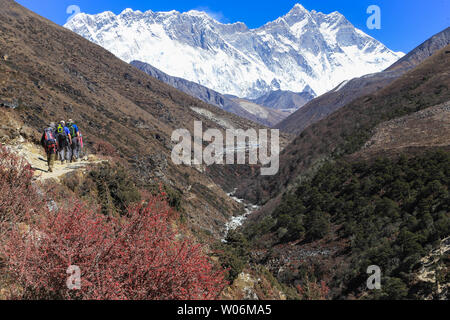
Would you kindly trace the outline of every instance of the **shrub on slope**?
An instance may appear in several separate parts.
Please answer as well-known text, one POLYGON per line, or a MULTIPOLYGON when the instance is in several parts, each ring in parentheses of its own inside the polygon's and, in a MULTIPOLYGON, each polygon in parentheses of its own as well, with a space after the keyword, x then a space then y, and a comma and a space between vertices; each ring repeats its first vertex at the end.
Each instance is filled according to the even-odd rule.
POLYGON ((1 273, 5 274, 17 290, 13 290, 9 298, 28 299, 215 299, 222 290, 225 283, 222 270, 216 271, 201 247, 188 238, 181 237, 173 228, 173 213, 162 195, 154 197, 133 207, 128 208, 127 217, 117 217, 106 216, 75 201, 70 205, 60 206, 49 206, 45 200, 30 202, 25 198, 34 199, 42 198, 31 184, 32 170, 4 148, 0 148, 0 160, 1 216, 9 218, 2 219, 2 234, 0 240, 0 257, 3 261, 1 273), (70 290, 67 284, 70 274, 67 273, 70 266, 77 266, 81 272, 81 290, 70 290))

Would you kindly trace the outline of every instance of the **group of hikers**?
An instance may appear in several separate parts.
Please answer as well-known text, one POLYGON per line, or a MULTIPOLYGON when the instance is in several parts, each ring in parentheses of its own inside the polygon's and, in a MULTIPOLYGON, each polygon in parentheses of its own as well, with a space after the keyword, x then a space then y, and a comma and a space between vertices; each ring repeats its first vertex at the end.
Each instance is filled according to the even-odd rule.
POLYGON ((77 162, 80 157, 81 150, 83 146, 82 136, 77 126, 70 118, 68 122, 62 121, 56 126, 54 122, 50 123, 49 127, 45 129, 41 139, 41 143, 45 150, 47 155, 48 168, 48 172, 53 172, 54 163, 58 158, 63 165, 65 161, 70 162, 77 162))

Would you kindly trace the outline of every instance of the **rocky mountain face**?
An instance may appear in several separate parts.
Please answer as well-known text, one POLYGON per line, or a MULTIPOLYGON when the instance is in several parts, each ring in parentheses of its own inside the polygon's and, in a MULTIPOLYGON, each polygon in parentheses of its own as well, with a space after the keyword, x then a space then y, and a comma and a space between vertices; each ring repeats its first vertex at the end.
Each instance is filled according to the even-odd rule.
POLYGON ((80 13, 68 22, 65 27, 102 46, 126 62, 137 60, 148 63, 169 75, 179 77, 202 85, 224 94, 229 94, 242 98, 256 99, 272 91, 282 90, 301 93, 305 91, 317 95, 321 95, 346 80, 385 69, 404 55, 394 52, 352 25, 342 14, 335 12, 328 14, 307 10, 298 3, 289 13, 257 29, 249 29, 244 23, 223 24, 209 17, 206 13, 195 11, 180 13, 176 11, 166 12, 143 12, 127 9, 117 16, 111 12, 105 12, 95 15, 80 13))
POLYGON ((143 71, 153 77, 165 83, 170 85, 179 90, 184 92, 205 102, 242 117, 266 126, 272 127, 286 117, 287 115, 284 113, 270 109, 243 99, 239 99, 231 96, 226 96, 206 87, 191 81, 176 77, 173 77, 146 63, 138 61, 132 61, 131 65, 143 71))
POLYGON ((386 70, 378 73, 366 75, 362 77, 353 79, 349 81, 345 81, 335 88, 309 102, 300 109, 275 126, 283 131, 291 134, 298 135, 309 126, 325 118, 342 107, 354 100, 362 96, 373 93, 385 87, 404 74, 415 67, 435 53, 450 44, 450 28, 447 29, 435 35, 413 50, 386 70))

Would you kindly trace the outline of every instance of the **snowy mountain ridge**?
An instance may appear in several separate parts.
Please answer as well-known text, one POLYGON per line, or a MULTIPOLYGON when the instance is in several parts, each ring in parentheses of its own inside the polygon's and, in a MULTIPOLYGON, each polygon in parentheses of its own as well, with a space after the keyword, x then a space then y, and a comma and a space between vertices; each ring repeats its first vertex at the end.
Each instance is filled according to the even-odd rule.
POLYGON ((102 46, 126 62, 137 60, 148 63, 168 74, 195 82, 224 94, 255 99, 272 91, 283 90, 295 92, 307 91, 319 95, 331 90, 344 81, 367 74, 380 71, 388 67, 405 54, 392 51, 378 41, 356 28, 339 11, 328 14, 307 10, 298 3, 289 13, 256 29, 250 29, 243 23, 223 24, 210 17, 207 13, 195 10, 182 13, 176 11, 162 12, 125 10, 118 15, 108 12, 92 15, 81 13, 72 18, 65 27, 102 46))

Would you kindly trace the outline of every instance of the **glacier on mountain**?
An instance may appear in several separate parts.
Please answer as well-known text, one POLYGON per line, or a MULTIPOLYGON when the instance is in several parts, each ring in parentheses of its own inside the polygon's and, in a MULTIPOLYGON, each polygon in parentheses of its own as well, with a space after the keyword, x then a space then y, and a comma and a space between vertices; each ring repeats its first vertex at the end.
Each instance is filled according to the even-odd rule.
POLYGON ((255 99, 271 91, 281 90, 297 92, 309 91, 319 95, 331 90, 344 81, 367 74, 378 72, 388 67, 404 55, 399 52, 393 52, 381 43, 353 26, 339 11, 328 14, 307 10, 298 3, 289 13, 256 29, 249 29, 244 23, 223 24, 213 19, 203 12, 194 10, 182 13, 176 11, 164 12, 144 12, 127 9, 118 15, 108 12, 92 15, 81 13, 72 18, 65 27, 108 50, 126 62, 137 60, 148 63, 168 74, 195 82, 224 94, 255 99))

